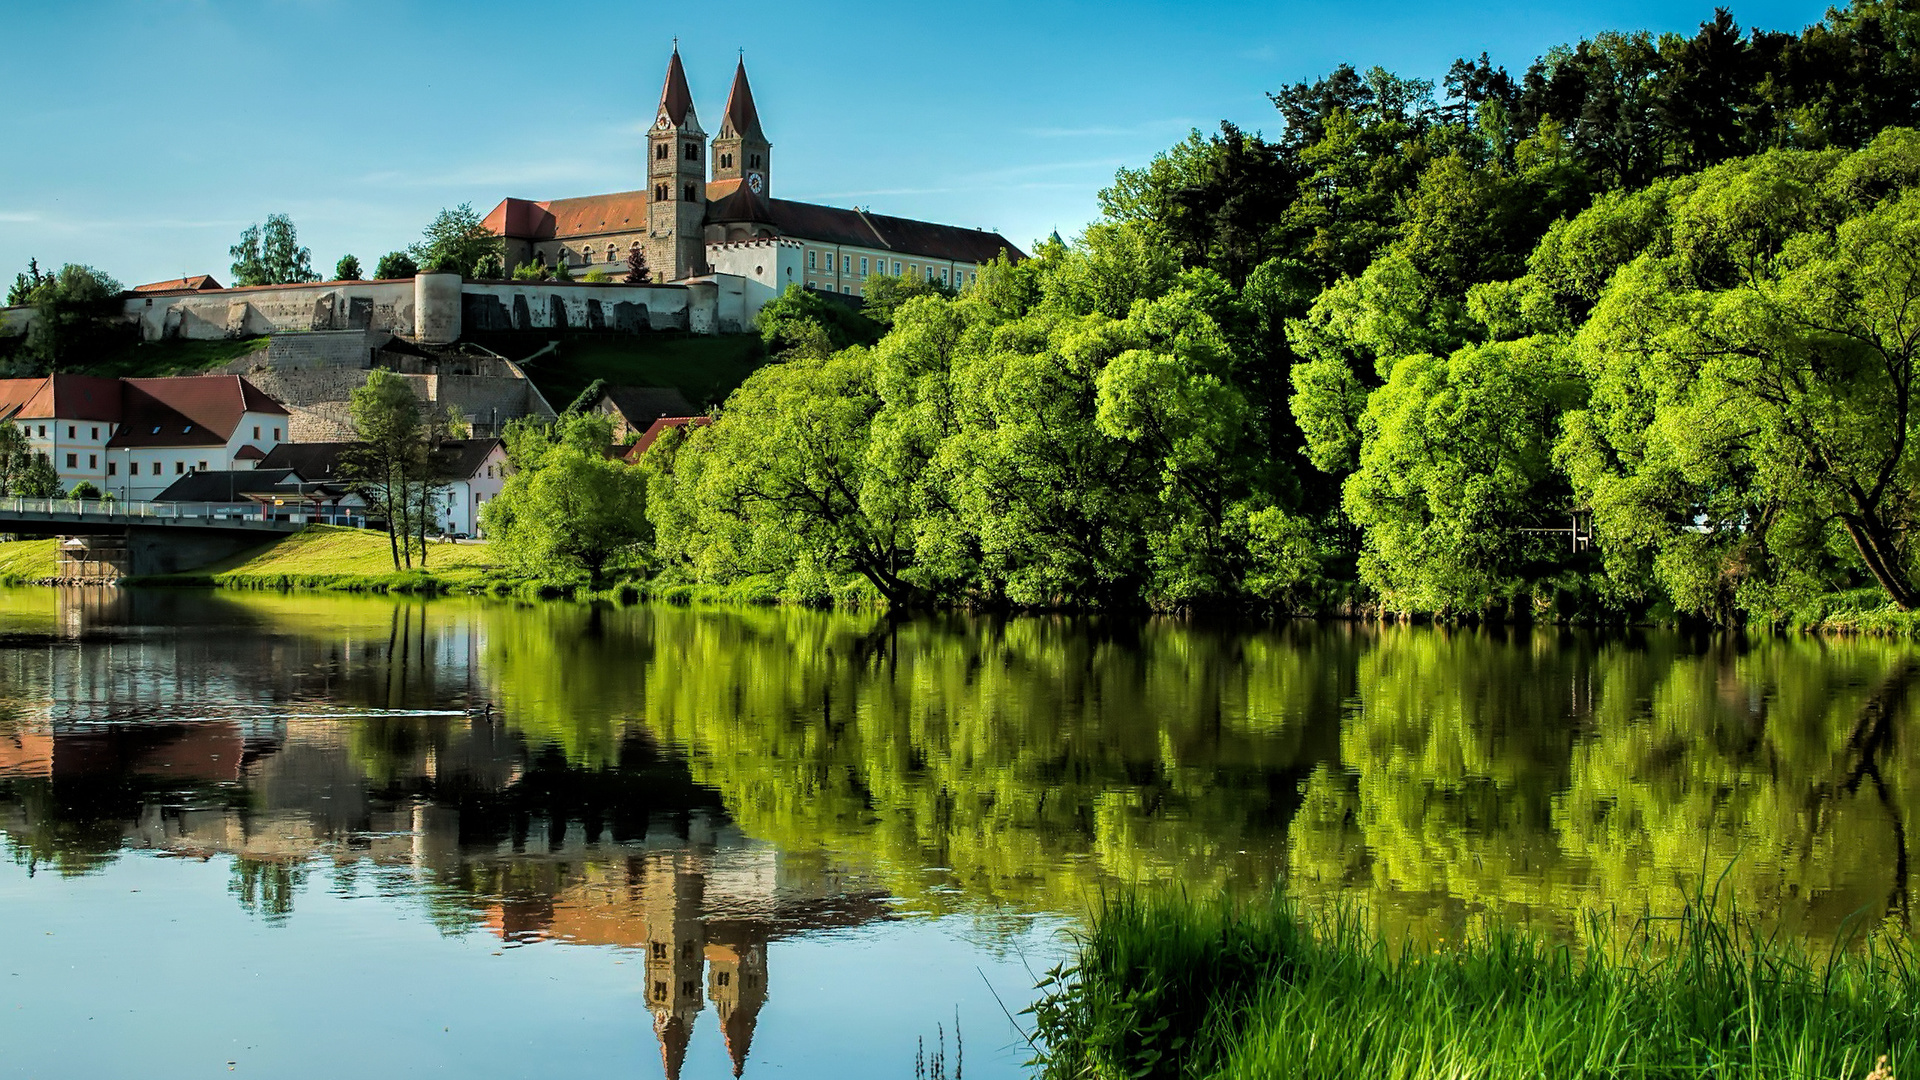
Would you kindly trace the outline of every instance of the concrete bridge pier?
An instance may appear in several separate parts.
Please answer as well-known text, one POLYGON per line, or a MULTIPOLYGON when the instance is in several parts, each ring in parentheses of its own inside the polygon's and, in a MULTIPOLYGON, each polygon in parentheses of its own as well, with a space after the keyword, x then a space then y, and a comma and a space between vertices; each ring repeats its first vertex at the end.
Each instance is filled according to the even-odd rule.
POLYGON ((187 530, 173 527, 128 525, 121 531, 59 536, 58 578, 63 581, 84 582, 111 582, 123 577, 171 574, 200 568, 258 547, 277 538, 255 532, 229 532, 211 529, 187 530))

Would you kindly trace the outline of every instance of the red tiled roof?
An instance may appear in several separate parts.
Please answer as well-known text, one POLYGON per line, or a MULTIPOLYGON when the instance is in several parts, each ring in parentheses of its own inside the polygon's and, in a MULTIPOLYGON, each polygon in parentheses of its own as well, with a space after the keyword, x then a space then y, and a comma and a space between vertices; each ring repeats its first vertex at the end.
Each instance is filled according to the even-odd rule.
POLYGON ((660 106, 674 125, 684 124, 688 113, 692 110, 693 102, 681 61, 676 47, 671 57, 661 97, 660 106))
POLYGON ((706 416, 693 416, 691 417, 663 417, 654 421, 627 452, 624 458, 630 463, 637 462, 663 433, 670 428, 681 429, 691 426, 705 426, 711 423, 711 418, 706 416))
POLYGON ((818 242, 884 249, 903 255, 985 264, 1004 251, 1015 260, 1026 257, 1021 251, 997 233, 802 202, 759 197, 743 187, 718 202, 710 203, 706 221, 717 224, 747 222, 772 224, 783 234, 818 242))
POLYGON ((764 141, 765 137, 761 130, 760 123, 745 70, 743 55, 738 64, 724 115, 724 122, 730 124, 736 133, 747 138, 764 141))
POLYGON ((251 444, 240 447, 234 456, 236 460, 263 460, 266 456, 266 452, 251 444))
POLYGON ((241 376, 230 375, 126 379, 124 421, 109 447, 151 446, 200 446, 224 444, 231 438, 247 412, 285 416, 287 410, 241 376))
POLYGON ((66 374, 56 374, 41 378, 0 380, 0 419, 50 419, 118 422, 122 412, 122 391, 119 379, 66 374))
POLYGON ((217 291, 223 288, 211 275, 195 275, 187 277, 134 286, 132 292, 137 293, 175 291, 217 291))
POLYGON ((484 220, 483 224, 496 235, 527 240, 558 239, 647 230, 648 192, 642 190, 538 202, 512 198, 503 200, 484 220))

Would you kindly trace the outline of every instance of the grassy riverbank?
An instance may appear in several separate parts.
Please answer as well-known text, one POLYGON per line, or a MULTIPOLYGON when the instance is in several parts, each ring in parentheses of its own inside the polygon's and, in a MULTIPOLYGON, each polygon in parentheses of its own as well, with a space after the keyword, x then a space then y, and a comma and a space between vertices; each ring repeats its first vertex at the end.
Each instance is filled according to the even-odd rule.
POLYGON ((429 544, 427 569, 394 572, 389 540, 385 532, 328 526, 310 526, 300 532, 233 558, 185 573, 134 580, 142 584, 197 585, 233 588, 304 588, 330 590, 425 593, 471 591, 485 587, 497 567, 488 544, 429 544))
POLYGON ((1580 954, 1522 933, 1494 931, 1427 948, 1393 948, 1353 918, 1310 918, 1283 904, 1240 910, 1188 900, 1124 900, 1108 905, 1080 946, 1075 966, 1051 974, 1032 1013, 1046 1080, 1087 1077, 1356 1078, 1798 1077, 1861 1080, 1887 1054, 1896 1073, 1920 1068, 1920 967, 1910 937, 1876 937, 1836 956, 1812 955, 1790 940, 1761 933, 1743 916, 1717 915, 1697 906, 1677 920, 1658 921, 1580 954))
POLYGON ((45 581, 53 578, 57 572, 57 541, 51 538, 0 542, 0 585, 45 581))

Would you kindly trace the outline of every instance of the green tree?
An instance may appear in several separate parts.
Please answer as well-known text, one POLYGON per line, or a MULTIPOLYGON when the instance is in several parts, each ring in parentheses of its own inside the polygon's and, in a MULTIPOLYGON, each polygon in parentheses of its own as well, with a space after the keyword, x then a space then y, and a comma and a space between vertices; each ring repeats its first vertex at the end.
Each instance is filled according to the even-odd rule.
POLYGON ((376 266, 374 274, 376 280, 394 280, 411 278, 417 275, 419 268, 411 256, 404 252, 397 251, 388 253, 380 258, 376 266))
POLYGON ((866 278, 862 285, 863 300, 861 311, 868 319, 883 326, 891 325, 894 313, 902 304, 918 296, 932 295, 950 298, 956 294, 954 290, 935 280, 922 280, 906 275, 895 276, 876 273, 866 278))
POLYGON ((630 248, 627 259, 624 281, 629 284, 644 284, 652 280, 643 248, 639 244, 630 248))
POLYGON ((483 522, 497 550, 524 572, 543 578, 581 574, 590 585, 600 586, 610 565, 638 555, 649 536, 646 508, 647 475, 606 453, 611 440, 611 419, 601 414, 575 414, 564 417, 552 432, 528 433, 534 441, 520 440, 516 455, 519 464, 499 495, 483 507, 483 522))
POLYGON ((370 509, 386 518, 394 569, 412 568, 416 536, 425 536, 417 489, 427 465, 427 431, 421 403, 403 377, 383 368, 371 369, 366 383, 352 391, 349 406, 357 440, 342 462, 370 509))
POLYGON ((0 497, 21 494, 17 489, 25 478, 33 463, 34 455, 28 437, 21 427, 11 422, 0 422, 0 497))
POLYGON ((1577 341, 1595 393, 1592 407, 1570 416, 1560 454, 1580 496, 1593 506, 1596 533, 1622 575, 1651 575, 1682 608, 1718 616, 1739 610, 1772 616, 1839 575, 1863 574, 1903 610, 1920 606, 1909 534, 1920 518, 1920 457, 1916 457, 1914 384, 1920 344, 1920 134, 1892 129, 1851 157, 1782 151, 1716 168, 1669 194, 1671 230, 1613 275, 1577 341))
POLYGON ((37 258, 30 258, 28 271, 17 274, 13 283, 9 288, 5 302, 7 307, 25 306, 30 304, 32 295, 41 285, 49 281, 51 276, 44 274, 38 269, 37 258))
POLYGON ((362 279, 362 269, 359 260, 352 254, 343 255, 336 265, 333 276, 334 280, 345 281, 356 281, 362 279))
POLYGON ((503 239, 487 228, 471 204, 463 203, 457 207, 440 211, 424 231, 421 239, 408 250, 417 266, 432 271, 468 272, 488 258, 499 258, 503 252, 503 239))
POLYGON ((14 485, 12 494, 26 498, 54 498, 60 495, 60 484, 58 474, 49 456, 44 453, 33 453, 24 471, 14 485))
POLYGON ((101 350, 124 343, 131 332, 124 315, 123 287, 111 277, 90 267, 68 263, 55 273, 41 275, 40 283, 28 297, 38 316, 31 323, 20 357, 33 372, 70 371, 101 350))
POLYGON ((311 282, 319 279, 312 269, 309 249, 298 246, 296 227, 287 214, 270 214, 264 225, 252 224, 243 231, 239 240, 230 250, 232 279, 235 286, 246 286, 311 282))

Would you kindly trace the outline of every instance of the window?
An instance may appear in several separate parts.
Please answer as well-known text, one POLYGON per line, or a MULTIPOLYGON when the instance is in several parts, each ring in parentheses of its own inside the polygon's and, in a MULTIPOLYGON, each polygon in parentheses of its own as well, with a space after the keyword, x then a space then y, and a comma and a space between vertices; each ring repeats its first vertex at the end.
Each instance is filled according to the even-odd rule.
POLYGON ((902 264, 897 260, 892 263, 892 272, 893 276, 901 276, 902 272, 902 264))
POLYGON ((684 997, 691 997, 697 993, 697 984, 691 980, 683 980, 681 991, 684 997))
POLYGON ((88 467, 90 471, 98 468, 98 458, 96 454, 89 454, 89 460, 88 467))
POLYGON ((910 276, 916 274, 918 269, 917 264, 908 264, 907 269, 907 274, 910 276))
POLYGON ((761 159, 760 155, 756 153, 749 156, 749 167, 757 169, 761 167, 761 159))
POLYGON ((207 471, 208 466, 206 461, 199 461, 197 464, 197 471, 207 471))
MULTIPOLYGON (((812 271, 817 269, 817 258, 818 252, 809 250, 808 254, 807 263, 807 270, 812 271)), ((44 436, 44 428, 42 433, 44 436)))
POLYGON ((717 971, 715 978, 716 986, 724 988, 730 985, 730 973, 726 971, 717 971))
POLYGON ((76 437, 76 430, 74 425, 69 425, 67 438, 72 439, 76 437))
POLYGON ((107 465, 106 475, 110 477, 117 475, 117 463, 109 461, 107 465))
POLYGON ((869 258, 864 256, 859 259, 859 272, 863 277, 868 274, 869 258))
POLYGON ((723 153, 721 156, 721 168, 731 168, 733 164, 733 155, 730 153, 723 153))
POLYGON ((260 440, 261 436, 261 426, 255 425, 252 429, 252 438, 256 441, 260 440))
POLYGON ((176 461, 176 475, 184 475, 185 471, 185 465, 184 461, 176 461))
POLYGON ((949 269, 943 267, 940 271, 940 279, 943 285, 949 284, 949 269))
POLYGON ((655 153, 656 160, 667 160, 669 156, 669 151, 668 146, 664 143, 656 144, 655 153))
POLYGON ((698 162, 700 158, 698 146, 696 143, 690 142, 685 145, 685 151, 684 156, 687 161, 698 162))
POLYGON ((90 438, 97 441, 99 438, 99 429, 97 426, 90 429, 90 438))
POLYGON ((926 269, 926 278, 928 282, 932 282, 935 277, 934 267, 928 266, 926 269))
POLYGON ((273 439, 276 443, 281 441, 281 428, 277 426, 273 428, 272 435, 273 439))
POLYGON ((152 475, 159 476, 162 472, 162 467, 161 462, 157 461, 152 463, 152 475))
POLYGON ((77 454, 69 452, 66 456, 66 467, 69 469, 77 468, 77 454))
POLYGON ((652 942, 652 954, 654 959, 668 959, 668 954, 667 945, 663 942, 652 942))
POLYGON ((695 202, 698 198, 695 184, 689 183, 684 186, 684 195, 685 201, 695 202))
POLYGON ((842 272, 849 274, 852 272, 852 256, 848 255, 842 255, 842 272))
POLYGON ((664 184, 660 184, 655 186, 654 193, 654 200, 658 202, 666 201, 668 197, 668 187, 664 184))
POLYGON ((655 1001, 659 1002, 663 1002, 667 1000, 667 984, 663 981, 655 981, 653 995, 655 1001))
POLYGON ((47 430, 45 425, 38 425, 38 437, 45 438, 47 434, 47 430))
POLYGON ((616 246, 610 242, 607 246, 606 262, 612 263, 616 261, 616 246))
POLYGON ((851 294, 852 290, 850 286, 844 285, 841 288, 843 294, 851 294))

